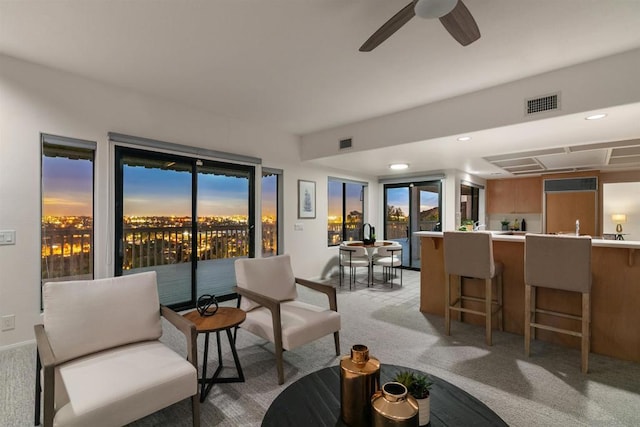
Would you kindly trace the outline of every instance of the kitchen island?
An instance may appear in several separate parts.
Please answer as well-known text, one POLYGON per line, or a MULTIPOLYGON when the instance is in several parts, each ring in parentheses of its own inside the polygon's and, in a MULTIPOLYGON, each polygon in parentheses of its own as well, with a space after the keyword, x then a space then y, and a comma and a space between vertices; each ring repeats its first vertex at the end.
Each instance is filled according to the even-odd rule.
MULTIPOLYGON (((637 329, 640 324, 640 248, 640 242, 592 239, 592 266, 593 280, 591 294, 591 352, 640 363, 640 334, 637 329)), ((493 237, 494 260, 504 263, 503 284, 503 303, 504 331, 524 335, 524 235, 506 235, 496 232, 493 237)), ((443 232, 415 232, 421 238, 421 277, 420 310, 424 312, 444 316, 445 296, 443 246, 443 232)), ((538 288, 537 299, 539 308, 567 312, 579 316, 581 309, 581 294, 552 289, 538 288)), ((537 329, 535 338, 579 349, 579 338, 537 329)), ((556 318, 539 314, 541 322, 564 328, 579 328, 578 322, 569 319, 556 318)), ((482 325, 485 318, 464 312, 462 321, 482 325)), ((465 279, 465 293, 477 296, 473 291, 482 292, 483 286, 466 285, 471 279, 465 279)), ((464 304, 469 307, 479 309, 472 301, 464 304)))

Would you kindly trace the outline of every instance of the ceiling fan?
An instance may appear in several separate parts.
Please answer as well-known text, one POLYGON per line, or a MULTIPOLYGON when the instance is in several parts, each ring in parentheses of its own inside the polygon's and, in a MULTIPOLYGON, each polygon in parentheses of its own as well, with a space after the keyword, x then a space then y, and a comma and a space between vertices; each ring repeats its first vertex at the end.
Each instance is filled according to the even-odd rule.
POLYGON ((359 51, 364 52, 369 52, 378 46, 398 30, 416 15, 423 18, 439 18, 442 24, 445 28, 461 45, 466 46, 480 38, 480 33, 477 25, 472 15, 464 4, 462 0, 413 0, 379 28, 360 48, 359 51))

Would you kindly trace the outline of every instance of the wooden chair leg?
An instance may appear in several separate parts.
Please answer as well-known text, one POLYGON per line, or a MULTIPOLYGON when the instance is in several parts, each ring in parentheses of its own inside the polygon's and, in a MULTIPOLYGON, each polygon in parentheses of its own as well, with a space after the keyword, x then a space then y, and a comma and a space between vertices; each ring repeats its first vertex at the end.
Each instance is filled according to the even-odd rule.
POLYGON ((503 278, 501 273, 496 279, 496 286, 497 300, 499 308, 497 312, 497 318, 499 332, 504 330, 503 309, 503 278))
MULTIPOLYGON (((457 292, 458 303, 462 309, 463 304, 462 299, 463 289, 463 285, 464 281, 462 276, 456 276, 457 292)), ((457 318, 459 322, 463 322, 463 312, 461 311, 457 311, 457 318)))
POLYGON ((35 404, 34 425, 40 425, 40 417, 41 395, 41 364, 38 350, 36 350, 36 367, 35 390, 35 404))
POLYGON ((446 335, 450 335, 450 275, 445 273, 445 331, 446 335))
MULTIPOLYGON (((535 286, 531 286, 530 298, 530 308, 531 306, 530 315, 530 322, 537 323, 536 309, 537 305, 537 290, 535 286)), ((537 328, 533 327, 530 331, 530 339, 535 341, 537 338, 537 328)))
POLYGON ((200 397, 199 393, 197 393, 191 397, 192 415, 193 423, 193 427, 200 427, 200 406, 199 397, 200 397))
POLYGON ((280 385, 284 383, 283 361, 283 352, 282 348, 276 348, 276 355, 275 353, 276 359, 277 368, 278 380, 278 384, 280 385))
POLYGON ((340 346, 339 331, 335 331, 337 332, 334 332, 334 340, 336 353, 336 357, 340 355, 340 346))
POLYGON ((530 357, 530 351, 531 329, 530 323, 531 319, 531 299, 532 287, 529 285, 525 285, 525 296, 524 319, 524 334, 525 354, 530 357))
POLYGON ((588 361, 590 349, 590 293, 582 293, 582 317, 581 360, 581 367, 582 373, 588 373, 588 361))
POLYGON ((278 384, 284 384, 283 359, 282 328, 280 306, 278 305, 276 310, 272 311, 272 323, 274 338, 275 353, 277 369, 278 379, 278 384))
POLYGON ((485 279, 485 326, 486 330, 485 332, 486 344, 491 347, 492 343, 492 304, 493 298, 492 294, 493 280, 489 278, 490 279, 485 279))

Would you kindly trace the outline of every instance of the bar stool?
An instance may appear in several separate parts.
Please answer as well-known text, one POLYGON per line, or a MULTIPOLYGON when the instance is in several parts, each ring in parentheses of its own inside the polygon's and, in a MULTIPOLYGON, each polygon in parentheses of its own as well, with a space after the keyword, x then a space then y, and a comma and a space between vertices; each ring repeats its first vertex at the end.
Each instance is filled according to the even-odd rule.
POLYGON ((591 236, 529 235, 528 233, 525 237, 525 315, 524 330, 526 355, 530 356, 531 330, 537 328, 570 335, 581 338, 581 369, 584 374, 588 372, 588 355, 590 351, 590 293, 592 281, 591 262, 591 236), (536 308, 536 287, 542 287, 582 293, 582 305, 581 316, 572 315, 560 312, 536 308), (549 315, 581 321, 581 332, 537 323, 536 313, 543 313, 549 315))
POLYGON ((497 314, 498 330, 503 331, 502 300, 502 280, 503 264, 493 260, 493 251, 492 236, 490 232, 466 232, 450 231, 444 233, 445 294, 445 333, 450 336, 450 310, 458 311, 458 317, 460 321, 462 312, 485 316, 485 339, 488 346, 492 345, 492 324, 493 314, 497 314), (485 283, 484 298, 463 295, 463 278, 483 279, 485 283), (458 298, 451 304, 451 275, 457 276, 458 292, 458 298), (463 307, 463 301, 468 301, 484 302, 484 310, 480 311, 463 307), (494 281, 496 288, 495 297, 492 289, 494 281), (494 310, 492 305, 496 305, 494 310))

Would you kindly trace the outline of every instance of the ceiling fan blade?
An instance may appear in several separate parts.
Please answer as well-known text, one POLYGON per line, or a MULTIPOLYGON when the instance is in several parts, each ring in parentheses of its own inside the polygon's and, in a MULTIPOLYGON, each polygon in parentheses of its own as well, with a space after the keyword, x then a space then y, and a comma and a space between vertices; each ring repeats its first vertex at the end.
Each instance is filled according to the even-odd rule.
POLYGON ((368 52, 374 49, 388 38, 415 16, 414 6, 415 2, 413 1, 397 13, 377 30, 360 48, 359 51, 364 52, 368 52))
POLYGON ((466 46, 472 43, 480 38, 480 31, 472 15, 464 4, 462 0, 459 0, 454 9, 449 13, 439 18, 445 28, 461 45, 466 46))

